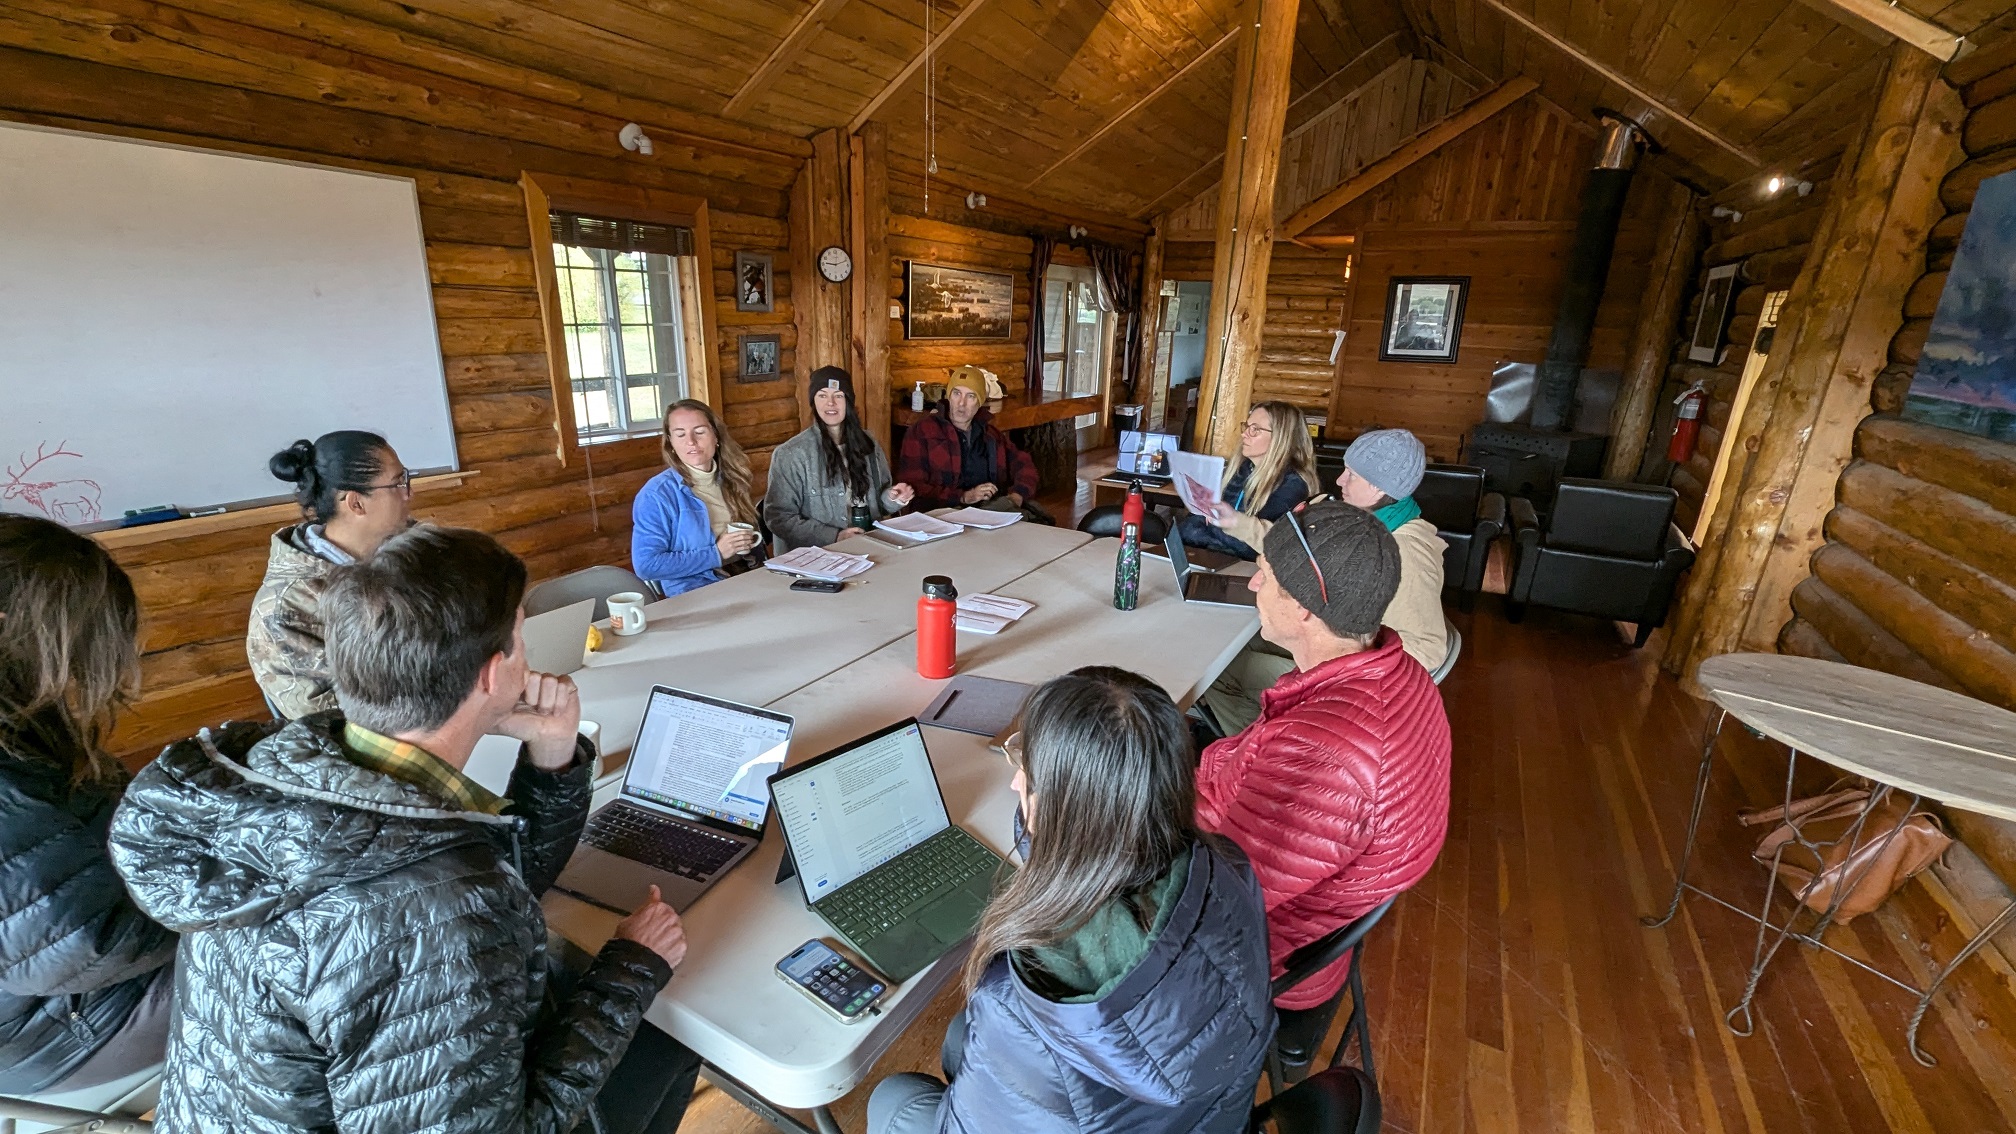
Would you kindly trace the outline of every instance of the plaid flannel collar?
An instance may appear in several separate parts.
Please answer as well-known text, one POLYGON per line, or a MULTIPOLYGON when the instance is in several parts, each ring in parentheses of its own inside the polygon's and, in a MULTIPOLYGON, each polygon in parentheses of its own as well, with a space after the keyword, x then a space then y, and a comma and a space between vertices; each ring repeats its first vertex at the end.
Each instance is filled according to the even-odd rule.
POLYGON ((357 765, 392 777, 414 786, 461 810, 498 815, 509 805, 509 801, 491 792, 436 756, 415 745, 379 734, 346 721, 343 737, 347 757, 357 765))

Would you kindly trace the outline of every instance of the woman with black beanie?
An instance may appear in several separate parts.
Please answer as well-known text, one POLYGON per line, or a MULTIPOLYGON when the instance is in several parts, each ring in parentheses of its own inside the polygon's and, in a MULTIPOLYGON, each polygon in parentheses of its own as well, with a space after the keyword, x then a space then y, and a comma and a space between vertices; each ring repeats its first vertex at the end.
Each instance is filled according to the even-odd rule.
POLYGON ((882 448, 862 426, 856 411, 853 381, 845 369, 831 365, 812 371, 808 394, 817 421, 773 452, 763 514, 785 551, 804 546, 823 546, 866 530, 878 518, 900 512, 914 497, 909 484, 891 483, 890 464, 882 448))

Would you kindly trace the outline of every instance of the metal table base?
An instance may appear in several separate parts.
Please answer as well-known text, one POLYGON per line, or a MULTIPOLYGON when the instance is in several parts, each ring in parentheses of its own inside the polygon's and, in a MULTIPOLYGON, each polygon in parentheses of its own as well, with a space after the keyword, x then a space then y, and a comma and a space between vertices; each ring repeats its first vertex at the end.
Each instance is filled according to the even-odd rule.
POLYGON ((769 1123, 774 1128, 787 1134, 845 1134, 827 1105, 811 1109, 816 1126, 809 1127, 793 1116, 776 1107, 745 1084, 727 1075, 709 1064, 703 1064, 701 1073, 704 1078, 742 1105, 769 1123))
MULTIPOLYGON (((1766 891, 1758 913, 1753 913, 1688 882, 1716 744, 1730 712, 1719 708, 1705 731, 1684 843, 1671 900, 1663 913, 1640 918, 1646 928, 1664 927, 1677 913, 1685 893, 1692 892, 1757 923, 1752 962, 1741 999, 1725 1016, 1725 1024, 1739 1037, 1754 1032, 1753 1003, 1762 975, 1788 939, 1825 951, 1918 997, 1906 1030, 1908 1050, 1921 1065, 1933 1067, 1938 1062, 1919 1047, 1918 1032, 1934 997, 1952 972, 2016 917, 2015 900, 1975 933, 1968 943, 1936 972, 1923 989, 1830 946, 1822 938, 1833 925, 1841 903, 1867 871, 1867 863, 1836 886, 1826 909, 1816 913, 1788 888, 1794 906, 1781 922, 1772 919, 1772 907, 1779 890, 1778 869, 1787 849, 1796 844, 1822 862, 1826 850, 1844 843, 1855 848, 1869 817, 1893 789, 1875 784, 1862 810, 1837 839, 1810 839, 1791 815, 1794 779, 1801 752, 1789 746, 1784 790, 1785 822, 1793 828, 1794 838, 1778 846, 1768 866, 1766 891)), ((1902 822, 1880 837, 1884 847, 1904 828, 1902 822)), ((1921 797, 1912 794, 1904 812, 1907 816, 1918 807, 1921 797)), ((1882 858, 1880 849, 1868 862, 1882 858)))

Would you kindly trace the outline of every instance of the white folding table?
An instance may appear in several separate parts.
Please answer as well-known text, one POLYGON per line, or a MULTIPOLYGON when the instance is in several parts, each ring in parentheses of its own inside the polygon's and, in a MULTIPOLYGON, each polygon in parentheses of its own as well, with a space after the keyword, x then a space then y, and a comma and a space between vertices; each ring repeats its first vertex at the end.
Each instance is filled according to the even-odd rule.
MULTIPOLYGON (((699 689, 788 713, 796 719, 790 763, 802 761, 925 708, 944 684, 916 676, 910 606, 922 573, 951 573, 964 592, 990 591, 1030 600, 1037 607, 999 635, 959 634, 959 671, 1034 683, 1083 665, 1108 664, 1140 671, 1185 703, 1201 692, 1258 628, 1254 610, 1183 602, 1170 572, 1145 563, 1137 610, 1120 613, 1110 604, 1116 540, 1096 540, 1003 578, 1055 546, 1064 533, 1020 523, 997 532, 971 532, 945 542, 939 556, 925 556, 936 544, 895 553, 903 578, 887 589, 905 600, 877 611, 885 626, 829 625, 826 618, 793 616, 803 641, 844 634, 867 648, 805 681, 760 675, 741 685, 719 671, 708 671, 699 689), (962 564, 956 571, 929 565, 933 559, 962 564), (782 689, 768 700, 752 691, 782 689), (992 568, 977 560, 1002 556, 992 568)), ((772 831, 759 849, 684 913, 689 950, 677 976, 655 1002, 647 1018, 699 1054, 724 1083, 775 1123, 803 1129, 773 1107, 811 1109, 822 1131, 837 1130, 826 1107, 852 1089, 957 973, 964 951, 956 951, 897 988, 871 1021, 843 1026, 774 976, 774 963, 809 938, 831 936, 830 928, 806 907, 796 881, 775 883, 782 839, 772 831)), ((1004 856, 1010 850, 1013 804, 1009 767, 984 737, 933 728, 925 736, 953 820, 1004 856)), ((652 683, 683 680, 653 665, 627 665, 587 671, 583 698, 602 714, 606 738, 628 746, 635 720, 616 735, 610 726, 618 716, 637 717, 652 683)), ((583 950, 598 950, 619 919, 558 892, 544 902, 551 927, 583 950)), ((598 788, 597 805, 615 795, 613 778, 598 788)))

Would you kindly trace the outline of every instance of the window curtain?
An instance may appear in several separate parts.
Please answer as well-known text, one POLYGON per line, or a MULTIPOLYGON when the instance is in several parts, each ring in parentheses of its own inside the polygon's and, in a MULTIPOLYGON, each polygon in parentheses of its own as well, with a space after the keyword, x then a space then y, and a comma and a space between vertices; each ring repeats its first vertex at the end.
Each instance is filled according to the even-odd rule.
POLYGON ((1137 341, 1141 307, 1141 282, 1131 253, 1126 249, 1100 241, 1087 241, 1084 245, 1097 273, 1100 308, 1120 316, 1120 381, 1128 402, 1132 402, 1135 396, 1137 341))
POLYGON ((1056 242, 1054 238, 1035 232, 1031 235, 1032 249, 1030 276, 1032 295, 1028 333, 1025 354, 1025 391, 1038 391, 1042 390, 1045 337, 1045 298, 1048 272, 1054 253, 1056 242))
POLYGON ((647 222, 638 222, 568 213, 556 212, 549 217, 553 238, 556 242, 572 246, 661 254, 673 257, 689 257, 695 254, 693 231, 688 227, 647 222))

